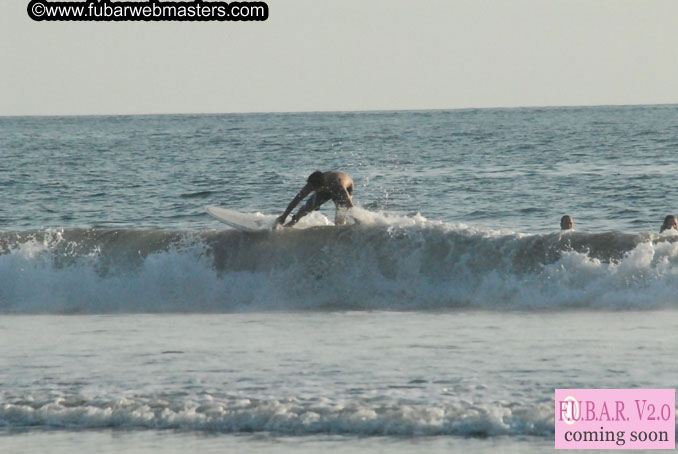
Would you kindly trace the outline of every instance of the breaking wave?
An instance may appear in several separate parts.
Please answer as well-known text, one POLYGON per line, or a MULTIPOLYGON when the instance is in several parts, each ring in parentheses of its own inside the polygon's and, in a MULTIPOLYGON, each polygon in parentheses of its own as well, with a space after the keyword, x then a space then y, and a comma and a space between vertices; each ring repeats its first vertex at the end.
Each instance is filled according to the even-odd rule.
POLYGON ((0 232, 0 313, 121 313, 283 311, 292 310, 437 310, 464 308, 491 310, 558 309, 589 308, 593 309, 634 310, 678 307, 678 234, 561 232, 549 234, 527 234, 486 230, 426 220, 422 217, 389 217, 373 214, 367 223, 337 227, 318 226, 302 230, 289 229, 272 232, 245 233, 228 229, 217 231, 188 231, 81 229, 10 232, 0 232))
POLYGON ((34 429, 39 428, 77 430, 110 428, 127 430, 166 429, 223 433, 260 432, 288 435, 334 434, 368 436, 416 436, 449 435, 485 437, 507 435, 553 436, 553 402, 528 405, 509 402, 479 405, 463 401, 443 405, 399 404, 335 401, 327 399, 306 400, 293 398, 279 399, 256 399, 203 396, 194 399, 173 397, 149 397, 87 400, 80 397, 62 398, 50 400, 23 399, 0 407, 0 427, 16 429, 27 428, 34 429))

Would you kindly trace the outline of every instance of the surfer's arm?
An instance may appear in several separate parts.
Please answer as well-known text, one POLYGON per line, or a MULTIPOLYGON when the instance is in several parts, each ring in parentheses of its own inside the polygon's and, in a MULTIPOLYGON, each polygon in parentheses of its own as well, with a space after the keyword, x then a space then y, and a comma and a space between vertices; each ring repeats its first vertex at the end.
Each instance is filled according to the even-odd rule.
POLYGON ((291 227, 297 223, 300 219, 315 209, 314 205, 310 204, 306 204, 294 215, 292 217, 291 221, 286 224, 285 223, 285 227, 291 227))
MULTIPOLYGON (((286 218, 289 214, 299 203, 302 200, 310 194, 314 190, 308 183, 294 198, 290 203, 282 215, 276 219, 276 225, 280 225, 284 223, 286 218)), ((298 215, 297 220, 299 216, 298 215)))

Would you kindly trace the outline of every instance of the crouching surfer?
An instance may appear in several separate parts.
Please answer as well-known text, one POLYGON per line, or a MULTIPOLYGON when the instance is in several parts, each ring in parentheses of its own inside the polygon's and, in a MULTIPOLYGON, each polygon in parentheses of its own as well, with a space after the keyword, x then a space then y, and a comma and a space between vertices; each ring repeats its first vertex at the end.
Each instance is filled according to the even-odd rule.
POLYGON ((335 225, 346 224, 346 213, 348 209, 353 207, 352 196, 354 185, 353 181, 350 176, 345 173, 337 171, 329 171, 325 172, 315 171, 307 179, 307 183, 299 192, 290 203, 283 214, 277 218, 274 226, 283 225, 290 227, 297 223, 301 218, 311 212, 319 209, 319 207, 331 199, 335 204, 336 209, 335 218, 335 225), (287 217, 294 208, 311 193, 313 194, 297 213, 293 215, 290 221, 286 224, 284 224, 287 217))

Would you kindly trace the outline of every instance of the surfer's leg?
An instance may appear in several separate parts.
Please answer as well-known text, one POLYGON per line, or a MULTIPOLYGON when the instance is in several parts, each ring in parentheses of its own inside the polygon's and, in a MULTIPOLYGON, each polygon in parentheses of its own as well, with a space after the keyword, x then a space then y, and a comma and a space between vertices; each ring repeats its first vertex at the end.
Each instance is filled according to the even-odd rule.
POLYGON ((342 225, 346 224, 347 207, 336 206, 335 217, 335 225, 342 225))
POLYGON ((353 187, 351 185, 348 189, 344 189, 333 199, 335 203, 336 210, 335 215, 335 225, 341 225, 346 224, 346 220, 349 209, 353 207, 352 196, 352 191, 353 187))

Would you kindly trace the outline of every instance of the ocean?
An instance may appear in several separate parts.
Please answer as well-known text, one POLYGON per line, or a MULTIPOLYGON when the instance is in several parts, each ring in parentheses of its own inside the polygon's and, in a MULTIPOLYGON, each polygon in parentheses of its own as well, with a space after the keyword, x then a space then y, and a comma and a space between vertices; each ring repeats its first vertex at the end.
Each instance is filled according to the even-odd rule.
POLYGON ((558 388, 678 388, 678 231, 658 232, 665 215, 677 214, 678 106, 643 106, 266 114, 45 117, 0 117, 0 452, 9 453, 294 452, 545 452, 554 448, 554 390, 558 388), (237 232, 205 214, 205 205, 213 205, 272 217, 280 215, 313 170, 345 170, 355 180, 353 223, 334 227, 332 202, 308 217, 309 228, 254 232, 237 232), (575 231, 559 231, 562 215, 573 215, 575 231))

